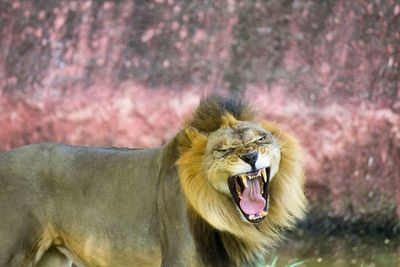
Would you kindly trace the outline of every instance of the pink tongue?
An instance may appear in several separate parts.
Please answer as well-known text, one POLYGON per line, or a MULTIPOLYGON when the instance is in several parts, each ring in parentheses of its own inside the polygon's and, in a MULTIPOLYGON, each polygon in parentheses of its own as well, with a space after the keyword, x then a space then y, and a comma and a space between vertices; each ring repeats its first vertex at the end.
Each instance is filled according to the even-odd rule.
POLYGON ((248 215, 254 215, 258 213, 261 213, 265 207, 266 202, 264 198, 262 196, 260 191, 260 187, 258 179, 251 179, 253 180, 248 179, 247 184, 248 184, 247 188, 243 191, 241 200, 240 201, 240 206, 244 213, 248 215))

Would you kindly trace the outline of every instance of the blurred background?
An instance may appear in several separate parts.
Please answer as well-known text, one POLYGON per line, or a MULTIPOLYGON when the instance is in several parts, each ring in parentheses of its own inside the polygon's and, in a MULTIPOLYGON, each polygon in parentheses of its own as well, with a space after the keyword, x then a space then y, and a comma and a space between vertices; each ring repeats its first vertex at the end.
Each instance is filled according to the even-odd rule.
POLYGON ((272 255, 280 267, 303 259, 306 266, 400 266, 399 234, 400 202, 400 6, 397 0, 317 1, 295 0, 223 0, 219 1, 137 0, 37 1, 1 0, 0 6, 0 152, 31 143, 52 142, 97 146, 151 147, 161 145, 174 136, 202 97, 213 92, 245 96, 265 118, 279 123, 283 128, 299 138, 307 152, 307 192, 311 205, 308 217, 272 255))

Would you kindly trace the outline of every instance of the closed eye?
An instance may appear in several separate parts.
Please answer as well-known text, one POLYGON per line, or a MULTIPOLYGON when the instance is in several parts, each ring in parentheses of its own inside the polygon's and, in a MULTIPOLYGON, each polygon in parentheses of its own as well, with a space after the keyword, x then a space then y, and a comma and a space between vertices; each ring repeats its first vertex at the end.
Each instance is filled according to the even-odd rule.
POLYGON ((230 154, 233 150, 233 148, 225 148, 221 149, 218 149, 214 151, 218 154, 215 155, 218 157, 224 157, 230 154))
POLYGON ((272 139, 271 136, 267 135, 265 135, 256 140, 257 143, 263 143, 268 144, 272 143, 272 139))

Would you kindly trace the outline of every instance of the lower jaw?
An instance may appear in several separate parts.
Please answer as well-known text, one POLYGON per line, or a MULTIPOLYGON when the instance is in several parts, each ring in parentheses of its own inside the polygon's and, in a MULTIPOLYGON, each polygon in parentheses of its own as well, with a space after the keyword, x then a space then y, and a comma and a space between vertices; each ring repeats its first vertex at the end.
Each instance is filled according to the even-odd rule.
POLYGON ((242 214, 242 215, 244 218, 246 223, 256 224, 259 223, 264 220, 265 217, 259 217, 252 219, 249 218, 249 216, 246 216, 242 214))
POLYGON ((265 205, 264 209, 260 212, 255 214, 247 214, 240 208, 239 203, 241 199, 240 194, 236 194, 235 187, 235 181, 236 177, 229 177, 228 180, 228 186, 232 196, 235 204, 244 218, 247 220, 245 221, 255 224, 260 222, 268 215, 269 205, 269 194, 268 192, 270 176, 270 168, 266 168, 267 173, 266 178, 263 185, 262 196, 265 200, 265 205))

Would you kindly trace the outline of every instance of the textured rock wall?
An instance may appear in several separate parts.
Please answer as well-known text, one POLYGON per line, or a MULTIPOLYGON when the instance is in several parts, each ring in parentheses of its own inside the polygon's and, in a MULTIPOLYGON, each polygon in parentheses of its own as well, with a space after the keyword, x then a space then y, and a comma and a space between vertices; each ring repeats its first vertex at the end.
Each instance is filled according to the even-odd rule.
POLYGON ((89 145, 138 146, 153 146, 161 144, 173 136, 202 96, 214 91, 245 94, 265 117, 276 121, 299 137, 307 151, 307 165, 308 191, 313 209, 313 217, 340 218, 341 222, 369 221, 384 226, 397 221, 400 215, 400 145, 400 95, 399 90, 400 68, 400 6, 395 0, 379 1, 257 1, 253 0, 199 1, 156 0, 152 1, 43 1, 5 1, 0 2, 0 150, 4 151, 24 144, 49 141, 89 145))

